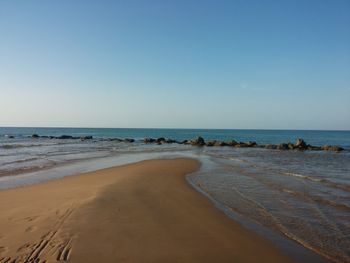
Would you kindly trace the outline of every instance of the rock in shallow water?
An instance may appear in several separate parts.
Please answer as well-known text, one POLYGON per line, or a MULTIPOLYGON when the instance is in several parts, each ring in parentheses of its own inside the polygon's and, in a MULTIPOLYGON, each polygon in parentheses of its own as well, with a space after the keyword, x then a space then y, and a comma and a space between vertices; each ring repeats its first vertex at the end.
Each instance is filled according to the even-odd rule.
POLYGON ((296 140, 295 147, 300 148, 305 148, 307 145, 303 139, 299 138, 296 140))
POLYGON ((321 147, 322 150, 329 151, 335 151, 337 152, 345 150, 342 148, 343 147, 329 145, 325 145, 321 147))
POLYGON ((70 135, 62 135, 58 137, 55 138, 60 139, 74 139, 76 138, 70 135))
POLYGON ((193 140, 193 145, 204 146, 205 144, 205 140, 201 137, 199 136, 194 142, 193 140))
POLYGON ((83 141, 85 140, 89 140, 93 139, 93 136, 83 136, 79 138, 83 141))
POLYGON ((154 143, 156 140, 152 138, 145 138, 144 141, 146 143, 154 143))

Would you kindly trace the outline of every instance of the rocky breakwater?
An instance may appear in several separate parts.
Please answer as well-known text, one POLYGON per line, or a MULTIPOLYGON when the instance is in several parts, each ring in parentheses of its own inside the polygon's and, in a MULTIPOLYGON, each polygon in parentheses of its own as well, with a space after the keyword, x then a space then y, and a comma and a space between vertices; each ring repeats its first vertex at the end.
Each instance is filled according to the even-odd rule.
POLYGON ((234 140, 228 141, 213 140, 205 141, 203 137, 199 137, 191 140, 184 140, 180 142, 175 140, 162 138, 154 139, 156 138, 145 138, 144 142, 148 144, 153 143, 158 144, 175 143, 196 146, 218 147, 225 146, 240 148, 262 148, 266 149, 287 150, 299 150, 303 151, 307 150, 322 151, 320 150, 328 151, 332 151, 339 152, 345 150, 341 147, 333 145, 315 146, 308 144, 302 139, 297 139, 295 143, 287 142, 289 143, 273 144, 259 144, 254 141, 242 142, 238 142, 234 140))
MULTIPOLYGON (((45 135, 41 136, 37 134, 32 134, 34 135, 28 136, 34 139, 41 139, 39 138, 48 139, 69 140, 79 140, 83 141, 88 140, 92 140, 94 139, 93 136, 75 136, 69 135, 51 136, 47 136, 45 135)), ((126 138, 120 139, 122 138, 99 138, 101 139, 97 139, 97 141, 101 141, 120 142, 126 142, 131 143, 135 142, 135 140, 131 138, 126 138)))
MULTIPOLYGON (((172 144, 172 143, 188 145, 197 146, 204 147, 202 146, 211 147, 221 147, 223 146, 241 148, 262 148, 266 149, 287 150, 298 150, 303 151, 307 150, 320 151, 330 151, 339 152, 345 150, 342 147, 334 145, 315 146, 308 144, 301 138, 297 139, 295 143, 287 142, 289 143, 271 144, 259 144, 255 141, 241 142, 233 140, 229 141, 211 140, 206 142, 203 137, 200 136, 195 139, 179 141, 172 139, 162 137, 158 138, 146 138, 142 141, 146 144, 156 144, 160 145, 165 144, 172 144)), ((72 140, 79 139, 83 141, 87 140, 91 140, 94 138, 91 136, 82 136, 78 137, 69 135, 53 136, 40 136, 37 134, 32 134, 31 138, 35 139, 44 138, 49 139, 72 140)), ((131 138, 101 138, 97 140, 100 141, 123 142, 132 143, 136 141, 131 138)))
POLYGON ((144 143, 148 144, 150 143, 154 143, 159 145, 164 144, 170 144, 175 143, 179 144, 181 143, 177 141, 172 139, 166 139, 163 137, 161 137, 156 139, 154 138, 146 138, 144 139, 144 143))
POLYGON ((93 136, 73 136, 69 135, 53 136, 47 136, 45 135, 41 136, 37 134, 32 134, 34 135, 30 136, 31 138, 36 139, 44 138, 45 139, 56 139, 65 140, 69 139, 74 140, 79 139, 83 141, 86 140, 92 140, 93 138, 93 136))

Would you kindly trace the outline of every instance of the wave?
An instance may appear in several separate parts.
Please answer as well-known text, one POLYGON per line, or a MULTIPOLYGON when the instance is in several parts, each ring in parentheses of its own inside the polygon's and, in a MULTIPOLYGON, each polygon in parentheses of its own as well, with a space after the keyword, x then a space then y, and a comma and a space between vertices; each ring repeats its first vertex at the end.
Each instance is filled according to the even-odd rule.
POLYGON ((213 157, 226 160, 235 161, 244 163, 248 163, 250 164, 252 163, 248 161, 240 158, 231 156, 226 154, 214 153, 207 152, 206 154, 213 157))
POLYGON ((40 164, 42 165, 31 166, 19 167, 14 169, 6 170, 0 170, 0 177, 7 176, 14 176, 19 175, 24 173, 40 171, 40 170, 45 169, 52 167, 53 167, 53 164, 40 164))
POLYGON ((283 174, 290 176, 301 178, 312 181, 317 182, 321 182, 322 180, 322 179, 311 177, 309 176, 296 173, 288 172, 284 172, 283 174))
POLYGON ((2 166, 8 165, 11 164, 16 164, 20 163, 29 162, 37 160, 38 160, 42 159, 37 157, 33 157, 31 158, 21 159, 10 162, 3 163, 2 166))
POLYGON ((48 146, 52 146, 52 144, 2 144, 4 145, 0 145, 0 148, 5 149, 15 149, 22 148, 39 147, 48 146))
POLYGON ((288 172, 283 172, 282 174, 289 176, 291 176, 307 180, 314 182, 321 183, 325 185, 326 186, 339 189, 345 191, 349 192, 350 190, 350 185, 344 184, 339 184, 327 179, 321 178, 317 178, 310 176, 300 174, 296 173, 288 172))
POLYGON ((305 193, 297 192, 299 191, 294 191, 290 189, 283 188, 282 191, 286 193, 296 197, 301 198, 306 201, 313 202, 317 204, 328 206, 338 210, 347 211, 349 211, 350 213, 350 206, 347 205, 342 203, 338 203, 331 200, 318 197, 311 195, 306 195, 305 193))
POLYGON ((3 144, 5 145, 0 145, 0 148, 5 149, 12 149, 24 147, 23 145, 11 144, 3 144))

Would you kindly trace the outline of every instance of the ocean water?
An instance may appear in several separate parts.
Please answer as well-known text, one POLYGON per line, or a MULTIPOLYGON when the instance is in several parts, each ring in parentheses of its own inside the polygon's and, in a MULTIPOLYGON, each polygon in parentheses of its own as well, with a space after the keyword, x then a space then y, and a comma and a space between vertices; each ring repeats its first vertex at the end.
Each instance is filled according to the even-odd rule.
MULTIPOLYGON (((201 130, 179 129, 112 129, 58 128, 0 128, 0 189, 7 188, 66 175, 149 158, 187 156, 199 159, 203 165, 199 171, 188 176, 188 181, 227 211, 246 219, 319 254, 335 262, 350 262, 350 131, 302 131, 258 130, 201 130), (253 148, 213 147, 198 147, 174 144, 160 145, 143 144, 144 137, 164 137, 179 140, 190 139, 201 136, 207 139, 254 141, 258 143, 272 143, 293 142, 298 138, 303 138, 307 143, 318 146, 328 144, 341 146, 347 150, 339 153, 319 151, 284 151, 253 148), (92 135, 95 139, 87 141, 48 139, 43 138, 37 139, 29 138, 33 134, 58 136, 64 134, 76 136, 92 135), (103 138, 135 138, 135 143, 129 143, 103 140, 103 138)), ((306 257, 300 261, 309 262, 306 257)))

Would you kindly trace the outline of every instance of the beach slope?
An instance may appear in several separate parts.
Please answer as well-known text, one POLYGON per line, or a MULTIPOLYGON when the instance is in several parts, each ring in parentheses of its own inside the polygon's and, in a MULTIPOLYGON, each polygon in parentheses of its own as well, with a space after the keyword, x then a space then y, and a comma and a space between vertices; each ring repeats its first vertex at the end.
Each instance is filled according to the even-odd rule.
POLYGON ((286 257, 268 241, 256 234, 242 227, 216 208, 211 202, 188 185, 184 175, 198 169, 200 163, 191 159, 180 158, 169 160, 151 160, 123 166, 110 168, 20 188, 0 191, 0 262, 54 262, 58 261, 77 262, 293 262, 290 258, 286 257))

